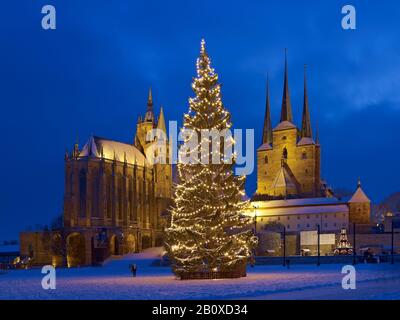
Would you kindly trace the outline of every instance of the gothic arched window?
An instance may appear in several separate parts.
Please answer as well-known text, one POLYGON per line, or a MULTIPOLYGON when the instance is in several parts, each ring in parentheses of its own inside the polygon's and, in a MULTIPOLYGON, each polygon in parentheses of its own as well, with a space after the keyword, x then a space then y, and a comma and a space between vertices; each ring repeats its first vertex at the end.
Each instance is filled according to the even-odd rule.
POLYGON ((282 157, 283 159, 287 159, 288 157, 288 152, 286 147, 285 146, 283 150, 282 157))
POLYGON ((264 161, 265 164, 268 164, 268 156, 265 156, 264 161))
POLYGON ((107 187, 106 196, 106 214, 107 218, 112 218, 112 201, 113 197, 112 190, 113 192, 112 185, 112 179, 111 175, 107 175, 106 182, 106 189, 107 187))
POLYGON ((305 152, 302 153, 302 157, 303 161, 305 159, 307 159, 307 153, 305 152))
POLYGON ((83 168, 80 172, 79 179, 79 192, 80 198, 79 196, 80 202, 80 208, 79 213, 81 217, 85 217, 86 215, 86 191, 87 186, 85 185, 87 184, 86 179, 86 173, 84 169, 83 168))
POLYGON ((92 177, 92 216, 95 217, 100 217, 99 207, 100 191, 99 189, 100 185, 100 178, 97 174, 92 177))

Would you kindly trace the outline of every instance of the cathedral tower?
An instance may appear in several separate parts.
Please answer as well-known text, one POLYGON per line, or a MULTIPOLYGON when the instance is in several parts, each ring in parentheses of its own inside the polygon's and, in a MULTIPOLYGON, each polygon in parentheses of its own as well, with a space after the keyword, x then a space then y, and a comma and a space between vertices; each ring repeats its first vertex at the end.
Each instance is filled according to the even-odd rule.
POLYGON ((288 69, 288 64, 285 50, 285 66, 282 103, 280 117, 280 122, 273 130, 271 124, 269 86, 267 81, 266 107, 265 113, 262 144, 257 151, 257 189, 256 196, 268 199, 292 197, 314 197, 325 196, 325 192, 321 189, 320 166, 320 145, 313 140, 309 109, 306 76, 304 71, 304 90, 302 124, 300 131, 293 122, 292 107, 290 99, 288 69))
POLYGON ((146 136, 149 131, 155 128, 153 105, 152 91, 150 87, 148 94, 147 106, 146 111, 144 118, 143 119, 140 115, 138 120, 137 125, 136 135, 134 140, 134 144, 140 151, 145 152, 146 146, 150 143, 146 140, 146 136))

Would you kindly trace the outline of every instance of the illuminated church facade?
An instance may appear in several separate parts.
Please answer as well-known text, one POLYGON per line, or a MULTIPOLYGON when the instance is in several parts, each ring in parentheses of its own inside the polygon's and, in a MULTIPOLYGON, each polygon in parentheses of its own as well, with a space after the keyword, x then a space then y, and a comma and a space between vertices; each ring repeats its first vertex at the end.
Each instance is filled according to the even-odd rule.
MULTIPOLYGON (((68 266, 85 265, 100 263, 111 255, 120 255, 163 244, 162 233, 165 221, 163 217, 171 202, 172 192, 172 164, 154 163, 154 154, 157 150, 155 138, 149 141, 147 134, 151 129, 159 129, 166 133, 166 126, 162 106, 157 120, 154 114, 151 88, 148 97, 146 114, 138 119, 135 136, 132 143, 125 143, 95 136, 91 136, 81 150, 76 143, 72 151, 65 154, 65 184, 63 222, 64 228, 62 237, 66 243, 66 257, 68 266)), ((43 234, 31 232, 21 234, 21 252, 30 255, 32 250, 36 263, 47 263, 58 258, 51 255, 42 240, 43 234)))
MULTIPOLYGON (((336 198, 334 192, 321 177, 321 147, 318 137, 318 133, 314 136, 311 123, 306 80, 306 75, 304 71, 304 93, 301 124, 300 129, 295 125, 292 113, 292 107, 290 98, 287 60, 285 57, 284 83, 282 103, 279 123, 274 128, 272 125, 269 86, 267 81, 266 104, 262 138, 262 142, 257 151, 257 189, 251 200, 251 207, 248 213, 254 216, 255 227, 262 243, 263 230, 271 223, 278 224, 285 228, 286 234, 291 234, 298 237, 301 232, 315 230, 319 227, 322 233, 333 233, 338 234, 342 228, 348 229, 353 223, 366 225, 370 223, 370 200, 363 190, 359 181, 355 193, 348 199, 336 198)), ((299 239, 297 239, 297 250, 299 247, 299 239)), ((298 255, 298 250, 291 252, 298 255)))

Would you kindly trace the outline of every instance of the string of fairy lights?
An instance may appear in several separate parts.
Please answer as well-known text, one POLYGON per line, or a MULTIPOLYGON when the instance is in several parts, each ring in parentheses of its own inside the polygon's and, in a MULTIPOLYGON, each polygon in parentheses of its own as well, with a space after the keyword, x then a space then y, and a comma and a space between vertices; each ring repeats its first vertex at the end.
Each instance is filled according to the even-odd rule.
POLYGON ((245 177, 232 175, 237 155, 234 151, 226 157, 226 151, 231 149, 235 142, 231 136, 224 140, 224 146, 220 145, 212 150, 212 155, 201 155, 202 147, 208 145, 210 141, 209 137, 205 137, 198 141, 199 133, 204 129, 221 131, 232 127, 230 113, 224 108, 221 98, 221 87, 218 81, 218 77, 211 65, 211 60, 206 52, 204 39, 201 43, 200 57, 196 61, 197 77, 193 78, 192 87, 196 97, 189 98, 189 111, 184 114, 184 123, 183 134, 186 129, 191 129, 185 137, 181 152, 188 157, 193 156, 191 164, 179 161, 177 166, 179 181, 175 188, 174 205, 171 211, 171 225, 166 231, 166 247, 173 262, 175 271, 193 271, 223 269, 233 267, 249 256, 256 242, 252 232, 245 228, 249 223, 249 218, 241 214, 248 205, 248 201, 243 201, 245 177), (223 160, 218 163, 203 163, 208 158, 223 160), (187 148, 186 143, 193 141, 197 143, 194 148, 187 148))

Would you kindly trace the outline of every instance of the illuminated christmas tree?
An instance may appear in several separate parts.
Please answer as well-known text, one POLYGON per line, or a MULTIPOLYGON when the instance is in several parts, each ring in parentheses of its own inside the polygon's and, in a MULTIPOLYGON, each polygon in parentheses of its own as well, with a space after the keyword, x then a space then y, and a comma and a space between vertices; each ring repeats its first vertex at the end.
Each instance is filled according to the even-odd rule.
MULTIPOLYGON (((248 205, 248 201, 243 201, 245 177, 233 175, 233 169, 235 162, 235 153, 230 154, 230 161, 224 161, 224 150, 232 149, 235 140, 231 137, 223 142, 218 148, 207 155, 209 163, 206 163, 203 153, 196 163, 178 163, 178 176, 179 182, 176 187, 173 207, 171 211, 171 225, 166 231, 166 238, 165 245, 173 264, 173 270, 178 275, 185 273, 204 273, 214 272, 227 273, 243 269, 249 256, 257 241, 248 225, 250 220, 241 214, 248 205), (222 161, 215 163, 215 155, 222 161)), ((200 55, 197 61, 197 75, 191 84, 196 97, 189 99, 189 112, 184 115, 184 130, 189 129, 200 137, 203 129, 222 131, 231 127, 230 114, 224 107, 221 100, 220 85, 218 81, 218 76, 211 67, 211 62, 205 48, 205 43, 202 39, 200 55)), ((193 150, 196 155, 200 155, 201 145, 201 138, 193 150)))

